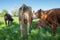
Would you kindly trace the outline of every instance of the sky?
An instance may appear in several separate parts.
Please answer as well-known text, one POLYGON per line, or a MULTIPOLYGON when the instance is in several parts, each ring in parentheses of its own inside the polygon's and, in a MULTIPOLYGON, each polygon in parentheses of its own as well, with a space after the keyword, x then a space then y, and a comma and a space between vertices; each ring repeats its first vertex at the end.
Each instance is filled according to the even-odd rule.
POLYGON ((32 7, 32 9, 36 11, 40 9, 45 10, 51 9, 54 8, 60 8, 60 0, 0 0, 0 12, 4 9, 9 10, 7 11, 12 11, 16 5, 20 8, 22 5, 23 4, 25 4, 32 7))

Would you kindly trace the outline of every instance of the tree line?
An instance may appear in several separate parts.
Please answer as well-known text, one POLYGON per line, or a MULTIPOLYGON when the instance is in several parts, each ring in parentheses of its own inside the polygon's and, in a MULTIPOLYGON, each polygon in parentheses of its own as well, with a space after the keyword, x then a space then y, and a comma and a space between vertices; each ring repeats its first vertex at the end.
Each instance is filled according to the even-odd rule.
POLYGON ((10 11, 10 14, 9 11, 5 9, 2 9, 1 13, 0 11, 0 17, 3 17, 5 13, 9 13, 10 15, 11 12, 12 16, 16 17, 17 15, 18 17, 18 10, 19 10, 18 6, 14 6, 14 9, 10 11))

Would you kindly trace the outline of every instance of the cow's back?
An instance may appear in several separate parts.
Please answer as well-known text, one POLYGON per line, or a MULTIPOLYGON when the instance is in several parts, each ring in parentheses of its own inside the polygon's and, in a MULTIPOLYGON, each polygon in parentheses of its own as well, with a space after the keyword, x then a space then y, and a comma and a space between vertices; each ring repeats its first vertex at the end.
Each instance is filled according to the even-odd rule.
POLYGON ((50 27, 52 24, 53 26, 57 26, 60 25, 60 9, 59 8, 56 8, 56 9, 51 9, 51 10, 48 10, 44 12, 46 13, 46 15, 43 14, 42 16, 41 16, 42 18, 41 19, 43 19, 46 22, 46 24, 49 24, 50 27), (48 16, 45 18, 46 15, 48 16), (44 16, 43 16, 44 15, 44 16))

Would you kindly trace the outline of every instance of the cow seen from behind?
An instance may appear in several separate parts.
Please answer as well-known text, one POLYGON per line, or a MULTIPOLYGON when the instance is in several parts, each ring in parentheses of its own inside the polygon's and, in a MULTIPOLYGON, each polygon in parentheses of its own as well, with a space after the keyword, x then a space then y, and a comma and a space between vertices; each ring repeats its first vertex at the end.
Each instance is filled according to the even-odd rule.
POLYGON ((25 28, 27 29, 27 34, 28 36, 30 32, 30 28, 32 23, 32 18, 33 20, 32 16, 33 16, 32 12, 32 8, 31 7, 24 4, 19 8, 19 20, 21 33, 21 37, 24 37, 26 31, 25 28), (26 24, 27 27, 25 27, 26 24))

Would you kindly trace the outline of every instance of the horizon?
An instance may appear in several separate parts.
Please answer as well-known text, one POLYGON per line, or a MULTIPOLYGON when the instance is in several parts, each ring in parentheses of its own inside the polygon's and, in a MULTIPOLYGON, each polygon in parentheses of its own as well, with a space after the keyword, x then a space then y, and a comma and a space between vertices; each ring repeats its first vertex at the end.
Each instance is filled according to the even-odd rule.
POLYGON ((0 12, 4 9, 8 10, 8 12, 10 12, 15 9, 13 8, 17 5, 19 9, 22 5, 22 4, 26 4, 27 6, 31 6, 34 11, 36 11, 40 9, 44 10, 48 10, 54 8, 60 8, 60 4, 59 6, 60 2, 60 0, 0 0, 0 12))

